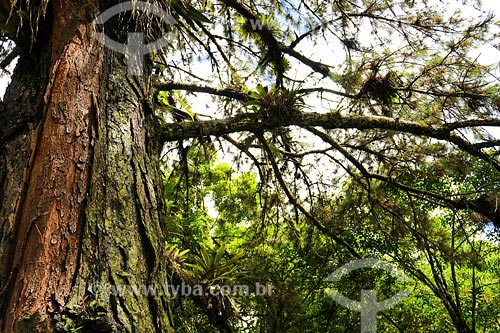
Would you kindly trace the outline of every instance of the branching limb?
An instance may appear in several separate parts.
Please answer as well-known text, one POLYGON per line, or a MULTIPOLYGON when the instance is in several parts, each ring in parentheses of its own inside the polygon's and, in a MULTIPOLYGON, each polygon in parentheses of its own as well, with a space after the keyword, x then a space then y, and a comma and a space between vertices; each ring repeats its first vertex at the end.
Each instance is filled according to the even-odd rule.
POLYGON ((15 46, 13 50, 0 62, 0 69, 1 69, 5 70, 12 62, 16 57, 20 55, 21 51, 21 49, 19 46, 15 46))
MULTIPOLYGON (((500 171, 500 164, 493 158, 483 153, 474 145, 463 139, 452 131, 456 129, 470 127, 493 126, 500 126, 500 119, 480 119, 454 122, 441 125, 429 124, 389 117, 375 116, 344 116, 339 113, 296 112, 290 115, 287 120, 258 113, 246 113, 223 119, 210 120, 201 122, 169 124, 161 137, 164 142, 197 137, 201 128, 205 135, 213 135, 218 136, 235 132, 248 131, 252 132, 269 130, 280 127, 292 126, 309 127, 321 127, 325 129, 356 129, 360 130, 375 129, 390 130, 447 141, 456 145, 462 150, 487 161, 500 171)), ((219 90, 211 88, 205 88, 195 87, 193 91, 212 92, 225 96, 235 93, 231 90, 219 90)), ((170 84, 164 89, 180 89, 181 85, 170 84)), ((244 101, 244 95, 237 94, 244 101)))
MULTIPOLYGON (((261 29, 255 29, 254 31, 260 38, 260 39, 267 49, 267 55, 269 58, 270 62, 274 64, 275 68, 276 78, 276 85, 281 86, 283 82, 284 70, 284 66, 282 56, 282 51, 278 42, 272 32, 270 28, 264 25, 261 29)), ((223 0, 222 2, 227 6, 235 10, 249 22, 260 22, 258 16, 253 13, 244 5, 237 0, 223 0)))
POLYGON ((172 90, 182 90, 192 92, 196 92, 205 93, 218 96, 230 98, 241 101, 245 102, 250 98, 245 94, 235 89, 228 88, 220 89, 212 87, 195 85, 196 84, 190 84, 170 82, 159 82, 154 84, 155 88, 159 90, 167 91, 172 90))
POLYGON ((357 251, 348 243, 322 224, 317 218, 302 206, 298 200, 290 191, 285 181, 284 180, 278 165, 270 148, 265 139, 261 133, 255 133, 268 157, 270 162, 276 178, 281 187, 291 204, 295 207, 320 231, 344 247, 356 258, 362 258, 362 255, 357 251))

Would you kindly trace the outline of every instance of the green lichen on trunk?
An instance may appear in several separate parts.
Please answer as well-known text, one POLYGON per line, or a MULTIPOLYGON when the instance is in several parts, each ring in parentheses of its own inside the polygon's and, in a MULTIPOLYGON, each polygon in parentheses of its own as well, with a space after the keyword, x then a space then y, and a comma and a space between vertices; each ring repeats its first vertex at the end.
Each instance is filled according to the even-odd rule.
POLYGON ((88 198, 79 271, 73 295, 67 308, 89 306, 107 310, 109 318, 115 323, 114 330, 121 332, 170 332, 168 298, 158 295, 147 295, 142 291, 141 286, 158 286, 166 283, 167 273, 166 261, 163 256, 164 242, 164 233, 162 220, 163 202, 160 184, 158 158, 151 157, 160 152, 147 131, 154 121, 143 101, 149 96, 149 86, 141 78, 128 76, 122 59, 112 53, 108 53, 100 96, 96 116, 97 123, 90 191, 88 198), (139 293, 130 292, 128 288, 117 293, 117 289, 128 287, 139 288, 139 293))
MULTIPOLYGON (((164 243, 162 190, 159 173, 157 138, 151 137, 154 118, 144 101, 149 95, 149 86, 139 78, 128 77, 122 58, 111 52, 107 54, 100 92, 95 92, 93 104, 95 111, 90 115, 88 132, 91 139, 91 176, 89 180, 89 191, 85 199, 85 214, 76 225, 82 228, 78 263, 68 300, 47 299, 42 306, 45 313, 50 313, 54 327, 43 328, 44 332, 63 332, 80 328, 79 332, 171 332, 168 297, 125 292, 119 295, 114 294, 111 285, 135 287, 164 284, 168 275, 167 265, 163 255, 164 243)), ((3 218, 0 223, 0 308, 8 312, 2 293, 18 280, 11 278, 10 262, 15 241, 14 232, 19 199, 26 185, 26 174, 32 152, 35 129, 42 113, 50 63, 50 45, 43 45, 40 51, 35 44, 31 56, 22 57, 14 75, 13 81, 0 108, 0 213, 3 218)), ((40 313, 36 311, 19 319, 16 325, 19 332, 27 332, 40 327, 40 313)))

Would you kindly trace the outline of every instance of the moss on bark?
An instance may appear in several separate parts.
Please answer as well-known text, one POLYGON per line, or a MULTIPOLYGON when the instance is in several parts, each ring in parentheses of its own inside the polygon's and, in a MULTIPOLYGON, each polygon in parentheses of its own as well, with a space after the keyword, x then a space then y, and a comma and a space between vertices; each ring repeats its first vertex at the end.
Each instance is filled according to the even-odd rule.
POLYGON ((108 52, 109 59, 106 65, 109 71, 104 73, 102 90, 97 117, 97 132, 90 193, 88 199, 79 274, 70 306, 74 306, 82 302, 107 310, 120 332, 148 331, 155 332, 166 332, 170 330, 168 307, 168 300, 159 295, 147 295, 148 286, 164 285, 167 277, 167 268, 163 258, 164 241, 161 216, 163 209, 161 188, 158 184, 159 176, 158 160, 153 156, 158 152, 147 132, 153 121, 152 115, 148 114, 143 102, 148 94, 148 85, 139 78, 128 76, 122 59, 108 52))

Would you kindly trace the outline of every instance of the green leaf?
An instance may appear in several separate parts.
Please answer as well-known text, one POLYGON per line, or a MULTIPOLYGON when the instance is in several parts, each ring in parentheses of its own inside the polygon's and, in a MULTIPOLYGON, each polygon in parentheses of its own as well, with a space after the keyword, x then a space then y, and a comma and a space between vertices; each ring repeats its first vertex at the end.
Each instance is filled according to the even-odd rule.
POLYGON ((222 245, 217 251, 216 253, 215 260, 214 259, 215 264, 219 263, 222 259, 224 255, 225 251, 225 245, 222 245))
POLYGON ((264 87, 260 84, 259 83, 256 87, 256 89, 260 96, 266 96, 268 92, 268 88, 266 87, 264 87))
POLYGON ((188 3, 188 13, 187 11, 188 18, 189 18, 195 21, 203 23, 212 23, 210 19, 209 19, 200 12, 190 5, 188 3))
POLYGON ((160 91, 157 96, 158 103, 159 102, 167 106, 169 106, 168 99, 170 93, 167 91, 160 91))
POLYGON ((244 106, 245 105, 246 106, 253 106, 251 105, 260 106, 262 103, 260 101, 256 100, 252 100, 245 102, 244 106))

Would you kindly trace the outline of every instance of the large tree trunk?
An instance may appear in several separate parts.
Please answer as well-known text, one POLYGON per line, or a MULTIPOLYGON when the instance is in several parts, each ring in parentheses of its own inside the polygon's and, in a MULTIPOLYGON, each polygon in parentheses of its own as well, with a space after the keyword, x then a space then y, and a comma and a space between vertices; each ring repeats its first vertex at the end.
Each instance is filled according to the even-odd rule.
POLYGON ((167 281, 166 260, 161 256, 164 245, 162 222, 162 196, 159 184, 158 143, 152 135, 154 119, 146 101, 149 94, 147 80, 128 76, 123 58, 105 50, 96 40, 86 7, 75 1, 58 1, 53 4, 52 22, 43 24, 37 43, 21 57, 0 112, 0 178, 1 182, 0 267, 0 332, 47 332, 82 327, 81 332, 170 332, 167 297, 125 292, 118 294, 112 287, 160 285, 167 281))

